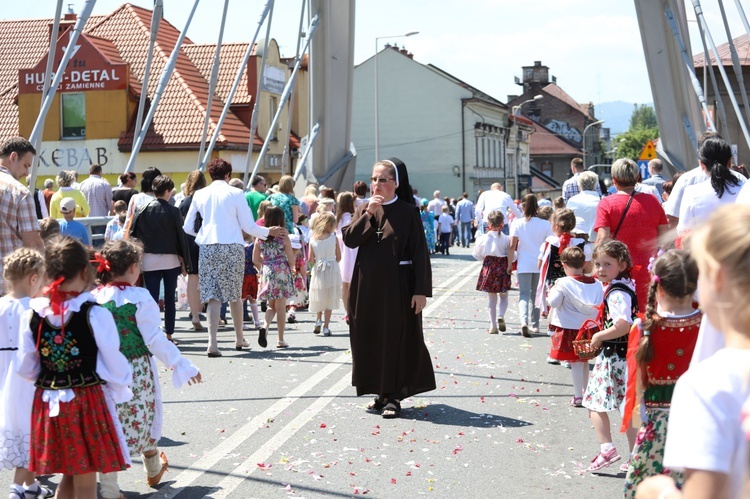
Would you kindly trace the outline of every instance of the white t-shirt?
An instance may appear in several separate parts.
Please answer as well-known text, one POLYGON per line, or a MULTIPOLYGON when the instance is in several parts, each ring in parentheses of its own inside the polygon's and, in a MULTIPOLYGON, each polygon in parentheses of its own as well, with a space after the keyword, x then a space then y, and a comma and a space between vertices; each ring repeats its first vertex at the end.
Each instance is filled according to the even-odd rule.
POLYGON ((512 197, 504 191, 491 189, 482 193, 479 198, 475 207, 475 214, 477 221, 482 221, 487 222, 488 216, 492 211, 500 211, 507 221, 509 211, 517 217, 522 217, 523 213, 516 205, 512 197))
POLYGON ((440 233, 448 233, 452 232, 452 227, 454 223, 454 220, 452 216, 446 213, 444 213, 439 216, 438 220, 439 230, 440 233))
POLYGON ((682 201, 679 212, 679 221, 677 227, 677 232, 680 233, 693 229, 705 222, 708 218, 720 205, 734 202, 745 182, 743 178, 738 186, 727 186, 721 198, 719 198, 710 181, 706 181, 691 185, 685 188, 682 201))
POLYGON ((444 200, 437 198, 433 198, 428 204, 428 211, 432 212, 435 217, 439 217, 442 213, 442 207, 446 205, 444 200))
POLYGON ((567 202, 566 207, 574 212, 575 216, 582 218, 584 223, 581 228, 589 235, 589 239, 593 241, 596 237, 596 233, 592 230, 595 222, 597 209, 601 198, 595 191, 584 191, 571 197, 567 202))
POLYGON ((696 167, 683 174, 674 184, 668 200, 663 205, 666 215, 674 217, 679 217, 684 192, 687 186, 706 181, 708 177, 700 167, 696 167))
POLYGON ((740 415, 742 406, 750 394, 750 350, 723 349, 704 361, 692 366, 678 381, 672 398, 663 466, 677 470, 691 469, 718 472, 728 475, 727 489, 722 492, 715 491, 717 497, 740 497, 748 467, 748 448, 741 427, 740 415))
POLYGON ((538 261, 539 247, 543 244, 547 237, 552 236, 551 224, 547 221, 537 217, 531 217, 528 221, 523 217, 514 220, 511 225, 510 230, 510 236, 518 238, 517 257, 517 273, 539 273, 538 261))
POLYGON ((735 199, 735 203, 740 204, 750 204, 750 182, 745 182, 737 195, 735 199))

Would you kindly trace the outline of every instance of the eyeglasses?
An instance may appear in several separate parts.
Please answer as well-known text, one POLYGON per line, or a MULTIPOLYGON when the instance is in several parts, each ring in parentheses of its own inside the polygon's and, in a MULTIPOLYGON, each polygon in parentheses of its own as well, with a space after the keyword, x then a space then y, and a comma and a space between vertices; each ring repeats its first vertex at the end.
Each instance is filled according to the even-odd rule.
POLYGON ((370 180, 373 183, 377 183, 384 184, 388 182, 389 180, 393 180, 393 178, 387 178, 371 177, 370 180))

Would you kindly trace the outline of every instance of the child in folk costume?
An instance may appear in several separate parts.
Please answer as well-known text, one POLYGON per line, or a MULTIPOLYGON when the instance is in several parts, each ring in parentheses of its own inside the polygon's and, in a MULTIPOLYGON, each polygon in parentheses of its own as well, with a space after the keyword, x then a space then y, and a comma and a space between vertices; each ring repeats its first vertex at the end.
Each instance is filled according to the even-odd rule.
POLYGON ((646 477, 659 474, 670 474, 681 487, 683 480, 682 474, 665 469, 663 465, 664 452, 672 393, 678 380, 687 370, 696 342, 702 318, 702 312, 694 307, 693 298, 697 288, 698 272, 697 264, 685 250, 669 250, 654 261, 645 314, 642 321, 637 321, 630 334, 627 358, 629 372, 622 431, 628 429, 633 421, 640 421, 640 404, 645 405, 647 419, 641 423, 625 481, 625 497, 634 498, 637 485, 646 477))
MULTIPOLYGON (((187 359, 183 357, 177 347, 165 337, 161 328, 161 316, 158 305, 146 289, 135 285, 140 273, 141 248, 131 241, 109 241, 96 256, 98 276, 102 285, 93 292, 98 303, 113 314, 120 339, 120 351, 127 358, 133 373, 133 398, 129 401, 118 404, 117 409, 131 456, 142 456, 148 485, 152 487, 159 483, 169 464, 164 453, 158 454, 158 444, 162 428, 162 399, 155 357, 171 369, 174 388, 200 382, 201 376, 197 368, 187 359)), ((117 481, 117 473, 106 473, 101 476, 102 497, 106 499, 117 499, 121 497, 117 481)))
POLYGON ((341 298, 342 283, 339 265, 341 254, 337 238, 334 234, 336 227, 336 217, 331 213, 320 213, 312 223, 308 260, 312 266, 310 285, 310 304, 309 311, 317 314, 316 322, 314 330, 315 335, 321 333, 325 336, 332 336, 329 327, 332 310, 338 308, 341 298))
POLYGON ((747 479, 750 462, 750 447, 742 426, 743 403, 746 409, 750 393, 750 309, 745 305, 750 291, 750 231, 750 207, 737 204, 727 204, 716 209, 705 224, 691 232, 690 247, 699 269, 698 296, 705 322, 710 321, 722 334, 725 346, 704 360, 692 363, 677 382, 672 394, 663 466, 671 470, 684 472, 684 483, 680 492, 671 477, 663 475, 651 477, 643 481, 638 488, 638 496, 675 499, 680 497, 747 498, 747 479))
POLYGON ((108 473, 123 470, 130 465, 129 451, 117 416, 115 404, 130 401, 132 377, 130 365, 120 351, 119 335, 111 313, 97 304, 93 296, 87 292, 93 277, 87 251, 81 243, 71 237, 57 237, 48 241, 45 251, 46 276, 52 282, 44 291, 47 297, 32 299, 22 327, 18 372, 25 378, 35 380, 36 390, 34 398, 31 423, 31 445, 29 469, 38 474, 65 474, 58 488, 59 497, 96 498, 96 472, 108 473))
MULTIPOLYGON (((261 268, 261 285, 259 293, 259 299, 268 303, 268 307, 265 313, 265 323, 259 330, 258 344, 264 349, 267 345, 267 330, 276 315, 277 320, 278 336, 277 348, 288 348, 288 344, 284 339, 284 331, 286 323, 286 303, 288 298, 292 297, 295 293, 293 271, 295 267, 295 257, 289 236, 285 235, 281 237, 269 237, 264 241, 260 239, 256 240, 253 252, 253 262, 257 268, 261 268)), ((266 227, 285 226, 284 214, 280 207, 268 206, 264 215, 264 223, 266 227)))
POLYGON ((506 332, 506 323, 504 317, 508 307, 508 292, 511 287, 511 277, 512 269, 508 260, 508 253, 510 245, 510 238, 501 232, 504 225, 504 215, 499 211, 492 211, 488 216, 488 231, 477 239, 473 252, 473 257, 484 262, 477 282, 476 290, 487 292, 490 324, 489 334, 498 334, 498 330, 502 332, 506 332))
POLYGON ((3 259, 3 278, 9 293, 0 299, 0 438, 0 469, 15 470, 14 482, 10 487, 9 499, 21 499, 37 497, 51 497, 53 493, 36 482, 34 473, 28 470, 31 413, 35 390, 33 383, 19 376, 16 372, 16 354, 18 349, 22 316, 29 308, 30 297, 36 295, 41 287, 44 271, 44 258, 38 251, 26 248, 20 248, 3 259))
MULTIPOLYGON (((589 409, 589 413, 600 445, 600 451, 592 460, 587 471, 595 471, 608 466, 621 459, 612 442, 610 423, 608 412, 619 410, 625 396, 626 370, 626 357, 629 333, 638 311, 638 306, 634 283, 630 277, 631 261, 627 246, 620 241, 609 240, 597 246, 594 257, 597 276, 605 286, 601 317, 603 321, 602 330, 592 335, 591 344, 593 348, 603 347, 597 358, 584 395, 583 406, 589 409)), ((627 431, 629 447, 632 451, 636 432, 632 428, 627 431)), ((621 471, 627 471, 627 463, 621 466, 621 471)))
POLYGON ((585 256, 583 250, 576 246, 572 246, 563 250, 560 257, 566 276, 559 279, 549 291, 547 302, 551 309, 549 323, 553 331, 551 357, 559 361, 570 362, 574 394, 570 403, 575 407, 582 407, 582 399, 589 377, 588 361, 580 359, 573 349, 573 342, 576 338, 580 329, 587 321, 596 319, 604 297, 601 283, 592 277, 584 276, 583 271, 585 256))

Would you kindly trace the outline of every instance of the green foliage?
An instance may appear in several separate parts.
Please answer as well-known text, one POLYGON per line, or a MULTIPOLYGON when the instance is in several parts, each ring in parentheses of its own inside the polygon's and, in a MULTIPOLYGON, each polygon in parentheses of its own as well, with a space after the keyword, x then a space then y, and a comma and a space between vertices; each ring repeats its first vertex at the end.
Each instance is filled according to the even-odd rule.
POLYGON ((648 141, 659 138, 659 133, 655 113, 652 106, 635 104, 633 112, 631 116, 629 130, 615 137, 612 143, 613 154, 612 155, 613 159, 627 157, 636 160, 648 141))
POLYGON ((658 126, 654 109, 652 106, 643 104, 641 105, 635 104, 633 112, 630 119, 630 130, 639 129, 639 128, 646 129, 652 128, 656 129, 658 126))
POLYGON ((613 144, 614 153, 613 158, 616 159, 626 157, 636 161, 638 157, 648 141, 655 139, 659 137, 658 129, 654 128, 646 129, 640 128, 638 129, 632 129, 619 135, 614 139, 613 144))

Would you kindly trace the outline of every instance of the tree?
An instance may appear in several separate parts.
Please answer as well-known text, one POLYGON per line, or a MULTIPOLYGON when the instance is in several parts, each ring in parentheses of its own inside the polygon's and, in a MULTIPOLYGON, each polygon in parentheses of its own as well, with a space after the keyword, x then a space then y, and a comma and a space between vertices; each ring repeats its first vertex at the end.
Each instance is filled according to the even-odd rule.
POLYGON ((622 158, 628 158, 636 160, 648 141, 659 138, 659 132, 653 107, 649 105, 641 105, 635 104, 633 112, 631 116, 629 130, 615 137, 612 149, 613 159, 622 158))
POLYGON ((647 129, 652 128, 657 129, 658 127, 657 121, 654 109, 652 106, 644 104, 641 105, 635 104, 633 112, 630 119, 630 130, 641 128, 647 129))

